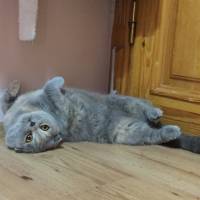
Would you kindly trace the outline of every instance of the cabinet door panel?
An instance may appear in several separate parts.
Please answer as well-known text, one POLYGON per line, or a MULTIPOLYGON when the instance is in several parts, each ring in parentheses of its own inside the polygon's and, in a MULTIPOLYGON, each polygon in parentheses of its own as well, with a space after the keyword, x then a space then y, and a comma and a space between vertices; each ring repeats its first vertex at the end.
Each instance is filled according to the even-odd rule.
POLYGON ((182 0, 178 2, 177 11, 177 16, 176 21, 175 34, 173 54, 172 75, 175 78, 192 80, 196 81, 200 81, 200 52, 199 54, 200 46, 200 16, 199 11, 200 5, 200 1, 194 1, 182 0))

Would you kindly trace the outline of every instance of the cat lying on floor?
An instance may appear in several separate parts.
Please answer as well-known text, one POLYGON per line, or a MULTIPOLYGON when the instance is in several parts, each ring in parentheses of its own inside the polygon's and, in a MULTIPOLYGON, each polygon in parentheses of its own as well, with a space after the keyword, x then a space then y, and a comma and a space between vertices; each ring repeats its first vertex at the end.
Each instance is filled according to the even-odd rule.
POLYGON ((180 138, 181 133, 179 127, 171 125, 160 126, 159 120, 162 116, 162 112, 159 108, 154 108, 150 103, 144 100, 136 98, 116 95, 102 95, 77 89, 63 88, 64 80, 62 77, 56 77, 46 82, 42 89, 41 89, 19 96, 16 100, 12 97, 13 105, 7 96, 4 101, 4 108, 7 107, 8 109, 4 117, 5 140, 7 147, 18 152, 25 152, 29 153, 45 151, 49 149, 53 149, 59 146, 64 142, 69 142, 88 141, 102 143, 112 143, 132 145, 148 145, 165 143, 180 138))

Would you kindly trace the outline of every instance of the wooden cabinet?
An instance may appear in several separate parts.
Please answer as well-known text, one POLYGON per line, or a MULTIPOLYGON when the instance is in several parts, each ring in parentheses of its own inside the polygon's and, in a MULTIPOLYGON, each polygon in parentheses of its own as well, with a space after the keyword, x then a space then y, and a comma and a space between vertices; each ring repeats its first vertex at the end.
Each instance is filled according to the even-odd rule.
POLYGON ((180 125, 184 131, 196 134, 200 134, 200 1, 194 0, 137 0, 136 20, 137 22, 135 42, 131 47, 129 56, 130 62, 128 70, 128 75, 125 81, 121 82, 120 88, 116 86, 119 91, 124 94, 142 97, 151 100, 154 104, 159 106, 164 110, 165 116, 163 120, 166 123, 171 123, 180 125), (120 89, 125 87, 125 90, 120 89))
POLYGON ((133 9, 133 0, 116 0, 115 3, 115 13, 113 29, 112 36, 112 54, 114 58, 112 58, 112 64, 115 64, 115 77, 114 84, 118 91, 121 91, 125 89, 123 88, 127 88, 128 71, 130 65, 129 60, 130 50, 131 46, 129 45, 130 37, 131 25, 133 9))

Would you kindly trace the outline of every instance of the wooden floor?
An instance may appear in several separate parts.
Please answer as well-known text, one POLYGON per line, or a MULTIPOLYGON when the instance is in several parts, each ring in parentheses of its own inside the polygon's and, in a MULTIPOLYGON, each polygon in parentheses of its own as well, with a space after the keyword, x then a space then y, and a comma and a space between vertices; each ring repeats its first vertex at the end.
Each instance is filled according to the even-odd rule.
POLYGON ((49 199, 56 200, 136 200, 195 200, 200 199, 200 155, 196 155, 192 153, 179 150, 169 149, 158 146, 134 147, 119 145, 106 145, 87 143, 72 144, 74 143, 64 144, 62 148, 56 150, 38 154, 19 154, 7 149, 1 138, 0 145, 0 200, 28 200, 26 199, 37 200, 49 199))

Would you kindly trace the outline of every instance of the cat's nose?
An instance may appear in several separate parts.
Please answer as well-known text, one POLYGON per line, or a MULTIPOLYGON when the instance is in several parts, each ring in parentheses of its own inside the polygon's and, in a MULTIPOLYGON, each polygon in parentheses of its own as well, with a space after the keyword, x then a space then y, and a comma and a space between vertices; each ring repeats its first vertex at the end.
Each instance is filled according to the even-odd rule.
POLYGON ((35 122, 32 122, 31 120, 30 125, 31 127, 35 125, 35 122))

